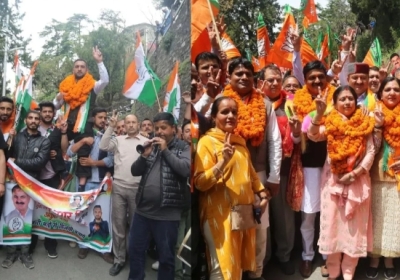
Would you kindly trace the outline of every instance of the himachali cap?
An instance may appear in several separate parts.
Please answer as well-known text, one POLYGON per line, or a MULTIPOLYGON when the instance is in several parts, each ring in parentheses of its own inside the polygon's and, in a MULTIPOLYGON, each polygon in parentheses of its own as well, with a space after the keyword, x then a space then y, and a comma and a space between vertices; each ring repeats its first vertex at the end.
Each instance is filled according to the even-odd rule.
POLYGON ((369 74, 369 65, 365 63, 349 63, 348 66, 348 75, 355 74, 369 74))

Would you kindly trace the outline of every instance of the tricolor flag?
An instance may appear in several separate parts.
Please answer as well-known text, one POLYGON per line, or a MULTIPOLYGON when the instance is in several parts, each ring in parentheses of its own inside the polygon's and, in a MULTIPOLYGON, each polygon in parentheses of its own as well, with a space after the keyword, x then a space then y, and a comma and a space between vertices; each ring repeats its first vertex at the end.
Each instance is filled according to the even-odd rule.
POLYGON ((378 38, 375 38, 365 58, 364 59, 363 63, 367 63, 370 67, 374 66, 381 67, 382 65, 382 54, 379 41, 378 38))
POLYGON ((146 59, 145 54, 139 32, 137 32, 137 35, 135 51, 135 55, 134 59, 129 66, 126 72, 124 88, 123 89, 123 93, 125 97, 130 99, 137 100, 145 104, 151 108, 157 98, 158 91, 160 90, 161 84, 160 80, 150 67, 146 59))
POLYGON ((173 114, 176 122, 177 123, 179 119, 180 109, 181 100, 181 96, 178 73, 179 65, 179 64, 177 61, 171 74, 167 88, 167 90, 163 106, 163 110, 164 112, 168 112, 173 114))
POLYGON ((29 75, 23 88, 22 92, 20 92, 16 103, 16 112, 15 123, 14 128, 15 126, 16 131, 19 131, 25 127, 25 125, 24 120, 27 115, 27 114, 32 107, 33 99, 33 94, 32 81, 35 70, 38 63, 38 61, 35 61, 33 66, 32 67, 29 75))

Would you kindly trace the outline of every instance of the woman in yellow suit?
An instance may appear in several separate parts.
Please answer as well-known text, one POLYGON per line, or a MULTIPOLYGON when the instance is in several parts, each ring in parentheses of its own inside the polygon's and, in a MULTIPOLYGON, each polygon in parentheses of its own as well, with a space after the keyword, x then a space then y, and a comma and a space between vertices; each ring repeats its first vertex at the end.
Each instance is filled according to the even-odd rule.
POLYGON ((250 155, 244 139, 234 133, 237 124, 238 108, 236 102, 228 97, 221 97, 214 101, 211 111, 211 115, 215 123, 215 128, 209 130, 199 141, 195 160, 194 185, 200 192, 200 203, 201 223, 203 227, 203 232, 208 248, 210 264, 210 280, 222 279, 227 280, 240 280, 242 271, 254 271, 256 267, 255 260, 256 253, 255 240, 255 228, 244 230, 232 230, 230 215, 232 206, 239 205, 254 205, 254 194, 258 194, 262 203, 253 206, 260 209, 262 214, 265 211, 270 195, 260 181, 251 163, 250 155))

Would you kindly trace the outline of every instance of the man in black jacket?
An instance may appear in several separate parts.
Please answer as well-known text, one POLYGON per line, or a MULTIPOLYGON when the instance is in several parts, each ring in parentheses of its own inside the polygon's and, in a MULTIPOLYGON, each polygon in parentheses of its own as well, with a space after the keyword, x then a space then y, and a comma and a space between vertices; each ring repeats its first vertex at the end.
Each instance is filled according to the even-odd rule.
MULTIPOLYGON (((40 115, 38 111, 29 111, 25 119, 26 129, 16 135, 12 145, 12 150, 10 160, 11 160, 24 171, 33 177, 39 179, 41 171, 44 168, 50 157, 50 148, 51 144, 50 140, 45 137, 41 136, 41 134, 38 130, 40 123, 40 115)), ((30 269, 34 268, 33 258, 29 252, 29 245, 21 245, 21 254, 19 258, 25 267, 30 269)), ((18 257, 16 250, 17 250, 17 246, 13 245, 8 245, 6 258, 2 263, 2 267, 9 268, 15 261, 18 257)))
MULTIPOLYGON (((54 125, 55 107, 52 102, 43 102, 39 104, 41 120, 40 125, 38 129, 42 136, 47 138, 51 141, 50 152, 50 158, 43 169, 41 170, 39 179, 44 184, 52 188, 59 189, 61 186, 61 175, 65 172, 66 168, 63 156, 63 152, 66 152, 69 144, 67 134, 67 123, 64 119, 60 121, 60 128, 54 125)), ((48 257, 53 259, 58 257, 57 250, 57 240, 45 237, 44 244, 45 248, 48 253, 48 257)), ((38 236, 33 234, 30 249, 30 253, 32 255, 37 243, 38 236)))
POLYGON ((129 280, 144 279, 145 259, 145 252, 148 246, 149 236, 153 236, 156 244, 159 257, 158 279, 174 280, 175 268, 175 246, 177 241, 178 229, 182 211, 190 202, 187 198, 190 190, 187 184, 187 179, 190 175, 190 148, 188 144, 174 136, 175 128, 175 121, 173 115, 169 113, 159 113, 154 117, 155 137, 145 143, 151 144, 133 164, 131 170, 132 176, 142 176, 136 198, 136 209, 130 231, 129 249, 130 265, 129 280))

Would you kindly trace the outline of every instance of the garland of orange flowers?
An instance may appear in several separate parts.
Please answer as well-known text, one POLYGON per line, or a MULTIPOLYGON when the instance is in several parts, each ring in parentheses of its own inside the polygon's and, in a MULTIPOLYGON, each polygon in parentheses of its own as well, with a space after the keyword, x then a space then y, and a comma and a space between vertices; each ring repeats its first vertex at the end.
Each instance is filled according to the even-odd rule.
MULTIPOLYGON (((301 89, 297 90, 295 94, 294 95, 293 104, 296 109, 296 114, 300 121, 302 122, 305 116, 316 109, 316 105, 313 99, 311 94, 308 90, 307 86, 305 84, 301 89)), ((328 84, 328 91, 327 102, 328 106, 332 101, 333 95, 335 89, 332 85, 328 84)), ((322 122, 322 124, 324 120, 323 118, 322 122)))
POLYGON ((60 84, 59 89, 63 96, 65 102, 69 104, 71 110, 83 104, 87 99, 89 95, 95 84, 94 78, 87 72, 83 77, 76 82, 75 76, 72 74, 66 77, 60 84))
POLYGON ((385 142, 383 146, 384 148, 383 158, 383 162, 382 166, 384 171, 389 175, 393 177, 395 175, 393 171, 388 167, 395 162, 395 157, 400 157, 400 103, 392 110, 388 109, 383 102, 380 102, 383 114, 384 114, 383 135, 385 142))
POLYGON ((349 157, 356 157, 360 155, 361 151, 365 150, 366 141, 365 140, 366 136, 372 133, 375 123, 374 117, 368 116, 364 116, 361 110, 357 109, 351 118, 347 121, 343 120, 343 116, 336 110, 332 110, 326 118, 325 124, 327 139, 327 149, 329 157, 331 161, 331 169, 333 174, 341 174, 349 172, 353 169, 349 164, 349 157))
POLYGON ((254 89, 251 94, 249 101, 247 105, 243 102, 239 94, 233 90, 230 84, 229 84, 224 88, 223 95, 231 98, 237 102, 238 106, 238 122, 237 126, 235 130, 235 134, 239 135, 247 140, 251 140, 251 146, 258 146, 263 142, 266 125, 266 112, 264 100, 262 96, 254 89))

